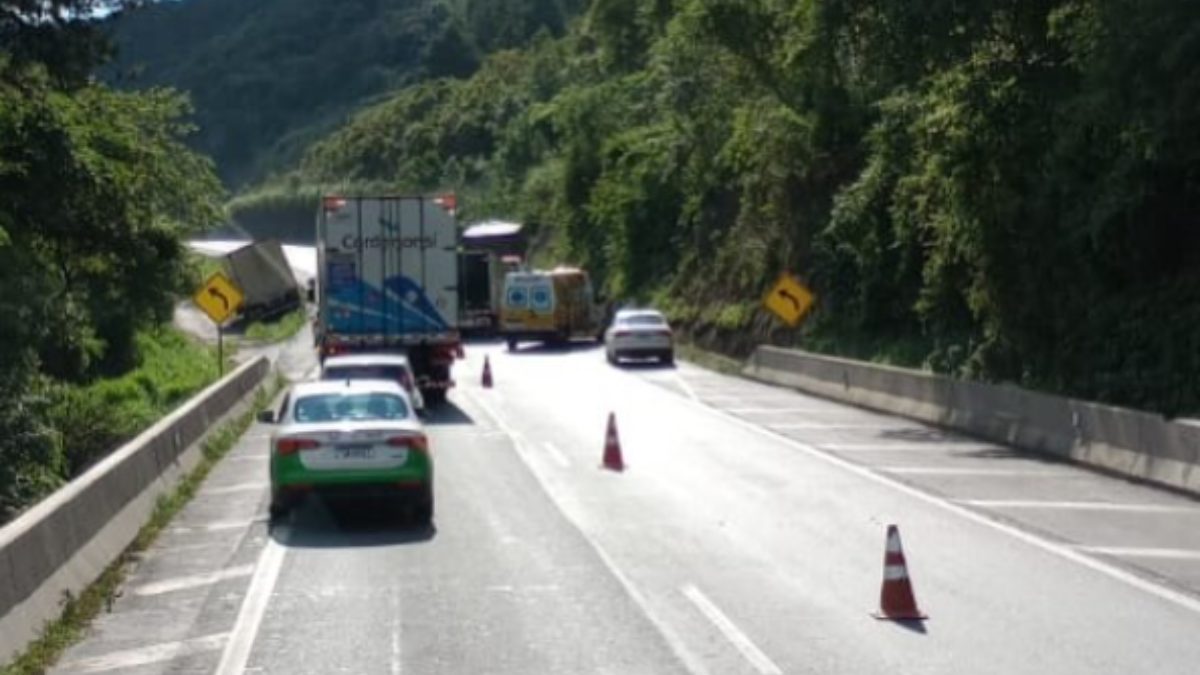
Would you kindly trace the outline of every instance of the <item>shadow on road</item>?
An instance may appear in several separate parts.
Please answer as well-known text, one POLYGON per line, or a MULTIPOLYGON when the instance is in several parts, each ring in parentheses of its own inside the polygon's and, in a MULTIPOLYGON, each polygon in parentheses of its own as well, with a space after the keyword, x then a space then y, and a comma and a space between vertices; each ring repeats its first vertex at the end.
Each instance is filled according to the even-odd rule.
POLYGON ((450 399, 442 403, 428 406, 422 418, 422 423, 428 426, 475 425, 475 420, 450 399))
POLYGON ((297 507, 291 515, 286 537, 280 527, 271 527, 271 536, 280 544, 295 548, 358 548, 418 544, 430 541, 437 535, 436 524, 418 524, 398 504, 372 500, 346 500, 313 496, 297 507))
POLYGON ((664 363, 655 359, 633 360, 632 361, 624 360, 620 362, 615 366, 623 370, 640 371, 672 371, 677 369, 675 363, 664 363))

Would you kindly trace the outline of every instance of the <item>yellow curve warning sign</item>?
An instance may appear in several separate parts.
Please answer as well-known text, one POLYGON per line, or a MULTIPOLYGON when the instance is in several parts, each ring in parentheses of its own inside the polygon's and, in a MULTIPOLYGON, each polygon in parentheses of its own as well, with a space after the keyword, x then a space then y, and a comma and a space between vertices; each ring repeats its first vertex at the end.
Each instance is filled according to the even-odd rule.
POLYGON ((244 295, 232 281, 221 272, 214 272, 193 296, 194 303, 210 317, 216 324, 222 324, 236 313, 244 300, 244 295))
POLYGON ((815 295, 794 277, 785 273, 779 279, 772 287, 764 298, 764 306, 790 326, 794 327, 798 325, 811 309, 815 303, 815 295))

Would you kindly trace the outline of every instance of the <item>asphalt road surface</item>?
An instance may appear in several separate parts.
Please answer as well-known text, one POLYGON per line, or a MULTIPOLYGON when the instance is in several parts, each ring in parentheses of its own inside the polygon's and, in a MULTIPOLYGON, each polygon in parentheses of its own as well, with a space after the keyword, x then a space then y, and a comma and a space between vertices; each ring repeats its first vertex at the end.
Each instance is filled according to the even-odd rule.
POLYGON ((266 427, 255 426, 133 572, 122 594, 54 672, 205 673, 671 674, 874 673, 1195 673, 1200 658, 1200 502, 920 425, 692 367, 609 366, 594 345, 561 350, 474 345, 455 370, 460 385, 427 424, 437 468, 435 527, 418 529, 379 505, 307 503, 287 523, 267 531, 266 427), (876 621, 886 525, 899 525, 918 603, 931 619, 921 625, 876 621), (608 413, 616 415, 626 471, 600 469, 608 413), (483 356, 490 358, 496 387, 479 387, 483 356))

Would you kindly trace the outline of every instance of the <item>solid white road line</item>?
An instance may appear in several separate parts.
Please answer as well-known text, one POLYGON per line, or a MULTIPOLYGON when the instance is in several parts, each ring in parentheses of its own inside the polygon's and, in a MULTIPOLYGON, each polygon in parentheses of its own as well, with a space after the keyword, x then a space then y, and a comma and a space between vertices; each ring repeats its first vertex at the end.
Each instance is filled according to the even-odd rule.
POLYGON ((171 660, 177 658, 220 649, 228 637, 229 633, 222 633, 185 640, 158 644, 139 648, 120 651, 100 656, 81 659, 60 664, 55 671, 76 674, 97 673, 121 669, 130 669, 171 660))
POLYGON ((680 386, 689 398, 694 401, 700 401, 695 391, 680 372, 676 372, 676 378, 680 386))
POLYGON ((1200 508, 1159 504, 1110 502, 1092 501, 987 500, 957 500, 963 504, 983 508, 1008 509, 1080 510, 1146 512, 1144 513, 1185 513, 1200 515, 1200 508))
POLYGON ((755 668, 759 672, 765 675, 782 675, 782 670, 754 644, 752 640, 742 631, 708 598, 695 585, 688 585, 682 588, 683 593, 713 625, 717 627, 721 632, 755 668))
POLYGON ((557 448, 553 443, 545 442, 544 446, 550 456, 563 468, 567 468, 570 466, 570 462, 562 451, 557 448))
MULTIPOLYGON (((286 547, 270 535, 258 561, 234 626, 214 675, 241 675, 247 666, 252 648, 285 559, 286 547)), ((284 526, 280 526, 276 532, 285 542, 291 531, 284 526)))
MULTIPOLYGON (((539 481, 555 505, 567 520, 571 523, 593 550, 609 572, 618 582, 635 604, 662 636, 674 655, 691 675, 712 675, 701 660, 690 651, 683 640, 667 622, 661 618, 644 595, 620 569, 612 558, 602 546, 570 517, 538 477, 539 481)), ((465 389, 463 393, 489 417, 498 428, 505 430, 514 444, 520 446, 517 436, 496 410, 481 397, 465 389)), ((522 452, 518 451, 518 456, 538 475, 536 468, 522 452)), ((646 386, 656 386, 646 382, 646 386)))
POLYGON ((910 452, 978 451, 1001 450, 1006 449, 998 446, 981 443, 947 442, 933 440, 923 443, 815 443, 814 447, 824 451, 845 452, 910 452))
POLYGON ((920 428, 910 425, 885 424, 877 423, 834 423, 803 422, 799 423, 772 423, 766 424, 769 428, 780 431, 795 430, 866 430, 897 431, 914 430, 920 428))
POLYGON ((967 477, 976 476, 1001 477, 1032 477, 1063 478, 1068 476, 1063 472, 1059 472, 1037 469, 970 468, 938 467, 906 466, 882 466, 875 469, 891 474, 906 475, 957 476, 967 477))
POLYGON ((724 409, 725 412, 735 414, 768 414, 773 413, 803 415, 841 414, 845 414, 849 411, 841 411, 834 409, 779 407, 772 408, 768 407, 745 407, 741 408, 728 408, 724 409))
MULTIPOLYGON (((931 505, 936 506, 975 523, 1005 534, 1023 542, 1107 576, 1128 586, 1200 615, 1200 599, 1148 580, 1130 571, 1082 552, 1069 545, 1056 542, 997 519, 983 512, 907 484, 898 479, 829 452, 820 447, 802 442, 707 405, 680 398, 683 405, 689 406, 701 413, 721 416, 732 424, 800 451, 812 457, 878 484, 888 487, 931 505)), ((975 444, 972 449, 986 449, 975 444)), ((945 449, 946 444, 941 444, 937 449, 945 449)))
POLYGON ((211 585, 222 581, 251 575, 254 571, 254 565, 243 565, 209 573, 184 576, 146 584, 133 589, 134 594, 140 596, 151 596, 211 585))
POLYGON ((1077 549, 1088 553, 1121 557, 1145 558, 1177 560, 1195 560, 1200 561, 1200 550, 1161 548, 1142 548, 1098 546, 1078 546, 1077 549))
POLYGON ((253 482, 251 483, 244 483, 207 489, 203 489, 200 494, 202 495, 222 495, 239 493, 244 492, 256 492, 265 490, 269 484, 265 482, 253 482))
POLYGON ((242 529, 250 526, 259 520, 257 519, 249 520, 227 521, 217 522, 198 527, 182 526, 168 528, 167 532, 174 534, 184 534, 198 532, 215 532, 242 529))

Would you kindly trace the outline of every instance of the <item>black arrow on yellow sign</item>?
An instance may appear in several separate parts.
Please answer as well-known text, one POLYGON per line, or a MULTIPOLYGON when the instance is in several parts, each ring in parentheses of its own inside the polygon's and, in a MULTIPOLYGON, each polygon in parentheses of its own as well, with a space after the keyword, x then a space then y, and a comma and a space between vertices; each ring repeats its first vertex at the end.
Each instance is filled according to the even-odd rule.
POLYGON ((801 309, 801 305, 799 299, 794 296, 785 289, 779 289, 778 295, 792 303, 795 311, 799 313, 801 309))
POLYGON ((225 310, 228 311, 229 309, 229 302, 227 297, 216 288, 209 288, 207 291, 209 295, 219 300, 223 305, 225 310))

